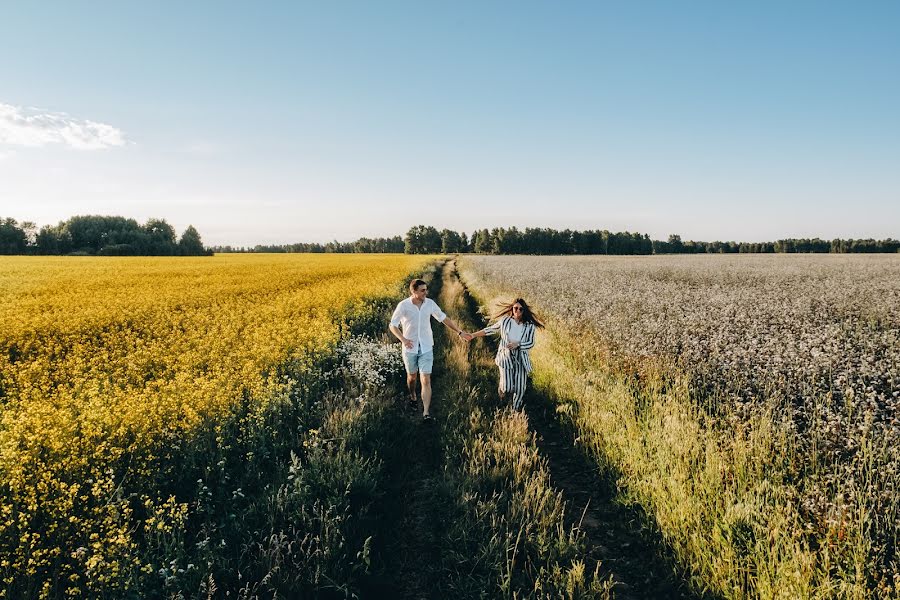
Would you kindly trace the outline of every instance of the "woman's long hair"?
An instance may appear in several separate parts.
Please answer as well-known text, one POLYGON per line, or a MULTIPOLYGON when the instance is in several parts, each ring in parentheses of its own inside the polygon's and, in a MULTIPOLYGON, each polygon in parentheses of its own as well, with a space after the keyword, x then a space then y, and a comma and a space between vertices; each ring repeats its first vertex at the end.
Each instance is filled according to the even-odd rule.
POLYGON ((518 298, 512 302, 506 303, 500 302, 498 305, 499 311, 493 315, 493 321, 506 316, 512 317, 513 312, 512 307, 518 303, 522 308, 520 320, 524 323, 531 323, 540 328, 544 328, 544 324, 537 315, 536 316, 527 304, 522 298, 518 298))

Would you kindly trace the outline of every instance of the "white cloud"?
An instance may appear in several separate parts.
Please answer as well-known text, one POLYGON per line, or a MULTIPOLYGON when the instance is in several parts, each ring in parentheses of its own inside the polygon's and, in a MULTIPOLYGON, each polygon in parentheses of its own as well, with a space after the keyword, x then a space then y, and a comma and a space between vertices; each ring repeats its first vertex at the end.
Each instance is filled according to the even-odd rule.
POLYGON ((65 113, 54 113, 0 103, 0 144, 37 147, 49 144, 61 144, 80 150, 100 149, 124 145, 126 141, 122 131, 110 125, 93 121, 73 118, 65 113))

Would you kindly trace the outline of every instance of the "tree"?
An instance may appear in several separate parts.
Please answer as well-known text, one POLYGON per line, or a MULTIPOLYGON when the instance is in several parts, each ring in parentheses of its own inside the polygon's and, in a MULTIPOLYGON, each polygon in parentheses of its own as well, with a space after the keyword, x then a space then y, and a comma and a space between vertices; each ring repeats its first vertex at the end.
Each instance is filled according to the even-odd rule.
POLYGON ((441 241, 441 248, 440 252, 444 254, 452 254, 462 252, 464 248, 464 244, 463 239, 458 232, 444 228, 440 233, 441 241))
POLYGON ((132 247, 133 251, 145 243, 146 236, 137 221, 116 216, 83 215, 73 217, 61 225, 61 229, 71 241, 70 251, 96 255, 104 246, 126 244, 132 247))
POLYGON ((493 248, 493 243, 490 232, 486 229, 478 230, 473 233, 473 252, 486 254, 492 252, 493 248))
POLYGON ((505 229, 501 228, 493 228, 490 233, 492 242, 490 253, 495 254, 505 254, 504 247, 504 240, 506 233, 505 229))
POLYGON ((25 254, 27 247, 27 235, 25 230, 19 226, 17 220, 10 218, 0 219, 0 254, 25 254))
POLYGON ((25 222, 20 223, 20 228, 25 232, 26 238, 26 245, 29 249, 33 249, 36 243, 36 238, 38 229, 36 223, 28 221, 23 221, 25 222))
POLYGON ((656 255, 671 254, 673 253, 672 246, 670 242, 666 242, 659 240, 653 240, 652 245, 652 253, 656 255))
POLYGON ((509 229, 500 228, 492 231, 493 245, 493 254, 510 254, 521 253, 523 250, 523 243, 524 239, 522 233, 514 226, 509 229))
POLYGON ((183 233, 178 243, 179 253, 184 256, 200 256, 206 254, 199 232, 190 224, 183 233))
POLYGON ((38 254, 45 255, 56 255, 67 254, 71 248, 71 237, 61 221, 58 226, 45 226, 40 229, 36 236, 36 250, 38 254))
POLYGON ((406 234, 404 251, 408 254, 436 254, 441 252, 441 236, 437 229, 431 226, 418 225, 411 228, 406 234))
POLYGON ((587 230, 589 231, 577 231, 573 232, 572 243, 575 254, 588 255, 605 254, 605 245, 602 231, 587 230))
POLYGON ((142 228, 149 238, 151 253, 157 255, 171 255, 176 254, 176 234, 174 229, 168 222, 163 219, 149 219, 142 228))
POLYGON ((668 238, 669 249, 673 253, 682 253, 684 249, 683 243, 680 235, 676 234, 670 234, 668 238))

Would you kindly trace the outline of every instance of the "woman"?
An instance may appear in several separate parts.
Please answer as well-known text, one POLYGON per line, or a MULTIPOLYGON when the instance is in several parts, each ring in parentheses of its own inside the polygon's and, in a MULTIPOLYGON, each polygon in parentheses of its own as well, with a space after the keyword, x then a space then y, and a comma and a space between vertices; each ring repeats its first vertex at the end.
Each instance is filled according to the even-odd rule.
POLYGON ((543 328, 544 324, 530 309, 524 299, 519 298, 510 304, 501 303, 499 312, 494 315, 495 323, 470 335, 468 339, 499 333, 500 342, 495 360, 500 372, 499 383, 499 393, 502 401, 511 395, 512 409, 522 411, 528 374, 530 374, 532 367, 528 352, 534 345, 536 328, 543 328))

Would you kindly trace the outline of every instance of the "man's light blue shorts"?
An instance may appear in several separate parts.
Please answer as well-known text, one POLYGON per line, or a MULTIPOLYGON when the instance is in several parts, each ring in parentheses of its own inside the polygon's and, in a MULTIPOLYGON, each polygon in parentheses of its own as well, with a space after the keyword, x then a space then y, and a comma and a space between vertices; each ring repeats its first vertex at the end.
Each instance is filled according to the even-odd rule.
POLYGON ((419 353, 407 352, 403 350, 403 361, 408 374, 413 374, 419 372, 426 374, 431 374, 434 361, 433 350, 424 353, 418 352, 419 353))

